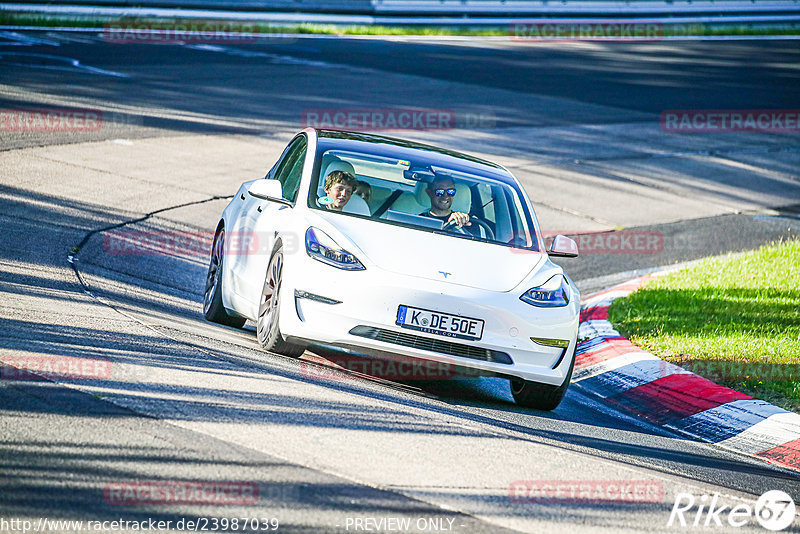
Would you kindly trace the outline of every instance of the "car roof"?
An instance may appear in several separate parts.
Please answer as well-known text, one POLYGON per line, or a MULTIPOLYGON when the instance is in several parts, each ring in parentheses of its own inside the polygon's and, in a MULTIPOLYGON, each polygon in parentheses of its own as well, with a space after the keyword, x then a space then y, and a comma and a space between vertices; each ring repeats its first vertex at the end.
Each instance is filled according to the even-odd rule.
POLYGON ((318 129, 317 133, 319 150, 342 150, 372 154, 393 159, 415 161, 422 159, 428 164, 470 174, 474 174, 492 178, 515 186, 519 183, 506 169, 499 165, 476 157, 455 151, 421 143, 369 133, 336 130, 318 129))

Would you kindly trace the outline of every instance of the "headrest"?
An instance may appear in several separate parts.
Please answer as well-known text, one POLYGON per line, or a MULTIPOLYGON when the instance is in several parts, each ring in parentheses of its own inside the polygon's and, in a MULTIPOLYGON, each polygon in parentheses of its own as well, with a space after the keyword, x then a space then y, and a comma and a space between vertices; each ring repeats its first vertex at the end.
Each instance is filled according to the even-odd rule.
POLYGON ((456 192, 451 209, 458 212, 469 213, 471 208, 471 191, 467 185, 458 183, 460 184, 455 184, 456 192))
POLYGON ((343 208, 343 212, 371 216, 371 211, 366 201, 360 196, 354 193, 353 193, 347 203, 343 208))
POLYGON ((421 181, 416 183, 414 191, 415 200, 421 205, 425 207, 430 207, 430 199, 427 193, 427 188, 429 184, 421 181))
POLYGON ((322 174, 323 185, 326 177, 332 172, 337 171, 341 171, 349 173, 355 177, 355 170, 352 164, 348 162, 341 160, 337 159, 330 162, 327 166, 325 170, 322 174))

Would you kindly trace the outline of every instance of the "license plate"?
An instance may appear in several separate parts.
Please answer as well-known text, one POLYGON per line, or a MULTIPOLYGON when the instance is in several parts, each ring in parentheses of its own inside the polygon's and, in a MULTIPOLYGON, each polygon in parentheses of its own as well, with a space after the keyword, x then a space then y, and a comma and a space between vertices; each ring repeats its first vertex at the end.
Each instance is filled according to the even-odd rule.
POLYGON ((463 339, 476 340, 481 339, 484 326, 484 320, 465 317, 439 312, 400 305, 398 309, 396 324, 402 327, 443 336, 463 339))

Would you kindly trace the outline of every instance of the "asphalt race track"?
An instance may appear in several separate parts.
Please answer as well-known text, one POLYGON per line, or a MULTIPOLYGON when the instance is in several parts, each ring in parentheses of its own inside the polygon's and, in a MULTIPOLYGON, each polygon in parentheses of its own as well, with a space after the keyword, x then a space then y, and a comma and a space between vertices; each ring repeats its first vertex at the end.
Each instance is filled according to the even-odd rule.
MULTIPOLYGON (((251 324, 241 331, 204 322, 201 302, 208 255, 205 243, 228 199, 242 181, 262 176, 312 112, 409 108, 435 110, 455 118, 455 127, 390 132, 483 156, 506 165, 526 186, 544 231, 586 235, 581 258, 561 262, 586 293, 651 269, 796 236, 800 226, 800 135, 781 131, 679 133, 662 127, 660 116, 670 110, 798 110, 800 50, 796 41, 605 43, 518 43, 503 41, 276 37, 260 43, 140 44, 109 43, 94 32, 0 32, 0 111, 6 115, 36 108, 98 113, 99 122, 34 132, 0 123, 0 355, 1 359, 81 357, 108 364, 83 380, 19 380, 4 365, 0 391, 0 532, 17 532, 1 520, 171 521, 170 531, 194 530, 186 522, 241 518, 278 519, 280 531, 337 532, 406 530, 436 532, 652 532, 701 530, 667 523, 679 493, 714 496, 731 508, 777 488, 800 499, 800 476, 756 460, 671 435, 589 399, 573 387, 557 411, 544 413, 516 408, 503 380, 393 381, 326 371, 327 359, 309 352, 299 361, 260 351, 251 324), (659 489, 658 498, 635 502, 569 499, 532 502, 509 492, 516 480, 562 482, 588 480, 607 485, 641 484, 659 489), (256 490, 254 499, 165 502, 138 496, 123 500, 114 488, 153 484, 225 482, 256 490), (197 247, 128 255, 109 245, 117 235, 135 239, 147 232, 197 235, 197 247), (619 244, 637 232, 655 238, 651 247, 619 244)), ((752 517, 738 532, 765 531, 752 517)), ((48 529, 52 531, 88 531, 85 525, 48 529)))

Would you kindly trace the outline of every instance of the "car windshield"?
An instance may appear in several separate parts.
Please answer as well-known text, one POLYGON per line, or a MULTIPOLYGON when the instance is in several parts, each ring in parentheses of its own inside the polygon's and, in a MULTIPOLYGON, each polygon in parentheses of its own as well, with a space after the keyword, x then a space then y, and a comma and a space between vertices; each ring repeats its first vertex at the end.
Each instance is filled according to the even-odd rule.
POLYGON ((409 161, 338 150, 328 150, 322 155, 319 173, 312 182, 308 206, 317 209, 332 209, 339 205, 330 194, 343 174, 351 174, 356 180, 355 190, 340 212, 344 215, 370 218, 383 223, 409 227, 430 232, 443 232, 458 237, 537 251, 534 226, 525 201, 520 191, 511 185, 489 178, 427 164, 423 161, 409 161), (469 214, 471 225, 460 228, 454 224, 447 224, 448 215, 454 211, 469 214), (326 180, 330 175, 329 185, 326 191, 326 180))

